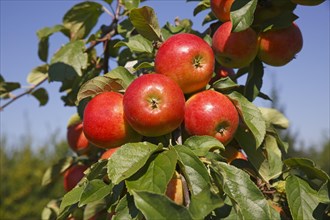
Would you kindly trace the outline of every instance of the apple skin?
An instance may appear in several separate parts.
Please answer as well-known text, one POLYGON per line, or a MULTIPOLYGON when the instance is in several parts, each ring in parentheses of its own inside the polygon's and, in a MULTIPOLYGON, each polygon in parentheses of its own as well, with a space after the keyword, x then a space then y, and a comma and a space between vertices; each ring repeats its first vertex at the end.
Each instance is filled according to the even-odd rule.
POLYGON ((217 29, 212 38, 212 46, 217 62, 221 65, 225 67, 232 68, 241 68, 249 65, 253 61, 257 54, 258 50, 258 40, 256 32, 251 28, 238 32, 231 32, 232 28, 232 23, 233 22, 229 21, 224 23, 217 29))
POLYGON ((164 135, 169 133, 179 127, 182 122, 184 117, 185 99, 184 95, 177 83, 170 78, 161 74, 153 73, 143 75, 134 80, 128 87, 125 92, 123 101, 124 105, 124 113, 127 120, 133 129, 144 136, 153 137, 164 135))
POLYGON ((181 33, 172 36, 165 41, 158 50, 155 57, 155 72, 157 73, 166 75, 176 81, 185 94, 190 94, 205 88, 212 76, 214 68, 214 55, 212 49, 206 41, 196 35, 185 33, 181 33))
POLYGON ((229 143, 233 138, 238 126, 239 122, 239 116, 235 106, 228 97, 218 92, 211 90, 207 90, 196 94, 190 97, 186 103, 185 113, 185 117, 184 122, 186 131, 191 135, 207 135, 212 136, 216 138, 225 145, 229 143))
POLYGON ((228 159, 227 160, 228 164, 231 164, 234 160, 239 159, 246 160, 247 162, 247 158, 240 150, 233 146, 228 146, 230 145, 226 146, 225 151, 220 154, 228 159))
POLYGON ((294 23, 288 27, 280 29, 270 30, 263 32, 259 34, 259 47, 258 56, 260 60, 269 65, 274 66, 281 66, 285 65, 291 61, 295 56, 299 52, 300 52, 303 46, 303 39, 302 34, 298 26, 294 23))
POLYGON ((83 132, 83 126, 82 122, 80 122, 75 124, 74 124, 67 127, 67 140, 69 145, 71 149, 79 155, 87 153, 90 149, 91 146, 90 146, 89 142, 85 136, 85 135, 83 132))
POLYGON ((88 167, 89 166, 79 164, 71 166, 69 169, 68 169, 65 171, 64 176, 64 188, 67 192, 72 190, 84 176, 84 172, 88 167))
POLYGON ((307 6, 315 6, 320 4, 324 2, 326 0, 292 0, 290 1, 296 4, 307 6))
POLYGON ((210 6, 212 11, 217 18, 221 21, 223 22, 230 21, 230 13, 231 7, 234 1, 235 0, 211 0, 210 2, 210 6))
POLYGON ((166 190, 165 195, 175 202, 175 203, 179 205, 183 205, 184 201, 183 190, 183 186, 182 181, 179 174, 176 171, 172 178, 169 182, 166 190))
POLYGON ((106 160, 110 158, 115 151, 119 149, 119 147, 115 147, 117 148, 111 148, 106 151, 101 155, 100 159, 102 159, 106 160))
POLYGON ((104 148, 112 148, 117 147, 129 142, 137 142, 141 140, 142 136, 132 129, 126 120, 124 116, 123 105, 123 95, 119 93, 115 92, 104 92, 97 95, 88 102, 84 111, 83 124, 83 130, 86 137, 89 141, 99 147, 104 148))

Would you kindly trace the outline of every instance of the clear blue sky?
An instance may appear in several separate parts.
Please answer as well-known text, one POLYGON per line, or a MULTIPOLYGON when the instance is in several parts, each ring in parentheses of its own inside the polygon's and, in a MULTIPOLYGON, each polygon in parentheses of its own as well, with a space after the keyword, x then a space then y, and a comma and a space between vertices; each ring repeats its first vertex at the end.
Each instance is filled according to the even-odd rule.
MULTIPOLYGON (((299 139, 307 145, 316 144, 325 137, 329 137, 329 71, 329 19, 330 6, 328 1, 321 5, 313 7, 298 6, 295 12, 300 17, 296 22, 301 29, 304 40, 304 46, 297 58, 285 67, 266 67, 263 88, 263 92, 269 93, 271 87, 275 82, 279 89, 280 102, 285 108, 285 113, 291 123, 292 131, 297 132, 299 139)), ((7 81, 20 82, 22 86, 27 86, 26 79, 27 74, 35 67, 42 64, 37 55, 38 40, 36 35, 36 31, 46 26, 52 26, 61 23, 62 15, 79 1, 54 1, 1 0, 0 47, 0 71, 7 81)), ((8 145, 20 147, 21 137, 27 134, 32 135, 34 147, 40 146, 50 140, 48 135, 56 133, 58 139, 64 138, 66 133, 66 126, 68 118, 75 112, 75 108, 69 107, 64 107, 60 99, 61 95, 58 91, 60 84, 56 83, 44 84, 49 93, 50 99, 48 105, 39 108, 38 102, 31 96, 27 96, 15 102, 0 113, 1 119, 0 133, 2 137, 6 137, 8 145)), ((193 2, 186 3, 185 0, 150 0, 143 3, 154 8, 157 14, 161 27, 167 21, 173 22, 176 17, 193 19, 195 29, 204 30, 201 24, 205 13, 193 18, 192 12, 197 3, 193 2)), ((66 43, 66 38, 59 34, 55 34, 50 39, 50 57, 62 44, 66 43)), ((104 13, 99 21, 109 23, 110 17, 104 13)), ((266 106, 271 103, 257 99, 256 104, 266 106)), ((7 101, 3 100, 1 105, 7 101)))

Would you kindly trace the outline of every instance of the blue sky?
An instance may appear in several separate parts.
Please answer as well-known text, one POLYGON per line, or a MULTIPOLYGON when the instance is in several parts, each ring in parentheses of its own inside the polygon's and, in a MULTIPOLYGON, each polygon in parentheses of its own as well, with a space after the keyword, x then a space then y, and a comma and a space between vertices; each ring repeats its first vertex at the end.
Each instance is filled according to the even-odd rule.
MULTIPOLYGON (((284 67, 274 67, 266 66, 262 92, 269 93, 270 89, 275 83, 279 89, 280 102, 285 107, 285 115, 289 118, 292 131, 296 132, 300 141, 308 145, 316 144, 329 135, 330 114, 329 107, 329 73, 329 37, 330 21, 329 12, 330 7, 328 1, 321 5, 312 7, 298 6, 295 12, 300 18, 296 21, 303 34, 304 44, 302 51, 298 54, 297 58, 284 67)), ((36 35, 36 31, 46 26, 52 26, 61 23, 62 15, 79 1, 63 1, 57 0, 33 1, 1 0, 0 47, 0 72, 7 81, 20 82, 22 86, 27 86, 26 79, 28 73, 35 67, 42 64, 37 55, 38 39, 36 35)), ((43 84, 49 93, 50 99, 46 106, 40 108, 37 101, 32 96, 27 96, 13 103, 0 113, 1 124, 0 128, 1 136, 6 138, 9 145, 19 147, 21 138, 25 135, 32 135, 34 147, 40 146, 48 141, 51 134, 56 134, 58 139, 65 138, 68 118, 77 110, 71 107, 64 107, 60 99, 61 95, 58 91, 60 83, 43 84)), ((186 3, 185 0, 149 0, 142 4, 152 6, 156 12, 161 26, 168 21, 173 23, 175 17, 184 18, 189 18, 193 20, 195 29, 203 30, 207 27, 200 26, 205 12, 193 18, 193 10, 197 3, 193 2, 186 3)), ((50 57, 62 44, 66 43, 66 38, 59 34, 54 34, 50 39, 50 57)), ((110 17, 105 13, 100 17, 99 24, 109 23, 110 17)), ((254 103, 259 106, 266 106, 270 104, 268 101, 258 100, 254 103)), ((2 106, 7 100, 1 100, 2 106)))

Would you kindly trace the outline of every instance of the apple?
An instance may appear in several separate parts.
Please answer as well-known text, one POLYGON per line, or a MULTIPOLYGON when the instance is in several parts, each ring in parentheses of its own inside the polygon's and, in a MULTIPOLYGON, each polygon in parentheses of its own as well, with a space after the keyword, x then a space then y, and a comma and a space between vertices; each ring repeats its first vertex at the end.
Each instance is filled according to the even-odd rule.
POLYGON ((154 137, 164 135, 171 132, 181 125, 184 117, 185 99, 183 92, 175 81, 168 77, 161 74, 153 73, 143 75, 134 80, 127 88, 123 100, 125 117, 134 130, 145 136, 154 137))
POLYGON ((210 2, 210 6, 213 13, 219 20, 223 22, 230 21, 230 13, 231 7, 234 1, 235 0, 211 0, 210 2))
POLYGON ((115 147, 117 148, 111 148, 106 151, 101 155, 100 159, 102 159, 106 160, 110 158, 115 151, 119 149, 119 147, 115 147))
POLYGON ((237 159, 247 160, 247 157, 240 151, 242 150, 235 148, 237 147, 232 146, 228 146, 230 145, 226 146, 225 151, 224 151, 220 154, 225 157, 226 157, 228 164, 229 164, 233 163, 231 162, 237 159))
POLYGON ((126 120, 124 116, 123 105, 123 95, 119 93, 115 92, 104 92, 97 95, 88 102, 84 111, 83 124, 83 130, 86 137, 89 141, 99 147, 104 148, 113 148, 129 142, 137 142, 141 140, 142 136, 132 129, 126 120))
POLYGON ((258 56, 260 60, 269 65, 274 66, 281 66, 285 65, 291 61, 295 56, 301 50, 303 46, 303 41, 302 34, 298 26, 293 22, 289 27, 278 29, 273 29, 263 32, 259 34, 259 47, 258 56))
POLYGON ((183 186, 182 181, 180 176, 176 171, 173 176, 169 182, 167 186, 166 192, 165 195, 175 202, 175 203, 179 205, 183 205, 184 201, 183 190, 183 186))
POLYGON ((205 88, 212 76, 214 68, 214 55, 212 49, 206 41, 196 35, 185 33, 180 33, 172 36, 165 41, 158 50, 155 57, 155 72, 157 73, 166 75, 176 81, 185 94, 187 94, 195 92, 205 88))
POLYGON ((241 68, 249 65, 253 61, 257 54, 258 50, 258 40, 256 32, 251 28, 238 32, 232 32, 232 23, 233 22, 229 21, 224 23, 217 29, 212 38, 212 46, 217 62, 221 65, 225 67, 232 68, 241 68))
POLYGON ((292 0, 290 1, 296 4, 308 6, 315 6, 320 4, 324 2, 326 0, 292 0))
POLYGON ((72 166, 64 172, 64 188, 67 192, 72 190, 79 182, 84 176, 84 172, 88 167, 88 166, 80 164, 77 164, 72 166))
POLYGON ((228 97, 218 92, 211 90, 208 90, 197 93, 190 97, 186 103, 184 122, 186 131, 191 135, 208 135, 212 136, 216 138, 225 145, 229 143, 233 138, 238 126, 239 122, 239 116, 235 106, 228 97))
POLYGON ((212 84, 221 78, 229 77, 230 78, 235 82, 236 82, 235 76, 235 72, 233 68, 229 68, 221 66, 216 64, 215 69, 215 77, 214 75, 210 81, 210 84, 212 84))
POLYGON ((67 128, 67 140, 70 147, 73 151, 80 155, 86 153, 90 150, 90 146, 89 142, 85 136, 83 132, 83 125, 81 120, 78 114, 74 114, 69 120, 69 122, 67 128))

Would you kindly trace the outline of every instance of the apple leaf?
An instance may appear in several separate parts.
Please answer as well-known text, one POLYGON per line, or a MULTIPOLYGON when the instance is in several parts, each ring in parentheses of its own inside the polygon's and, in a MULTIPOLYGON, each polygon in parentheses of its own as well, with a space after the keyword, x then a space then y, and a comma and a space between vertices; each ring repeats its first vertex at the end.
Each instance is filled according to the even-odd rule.
POLYGON ((244 147, 253 147, 258 148, 261 144, 263 140, 266 133, 266 124, 259 109, 252 103, 245 98, 244 96, 237 92, 233 92, 228 95, 235 105, 243 121, 247 127, 246 129, 240 127, 241 129, 239 134, 236 139, 243 146, 247 144, 250 145, 244 147))
POLYGON ((226 149, 225 148, 222 143, 215 138, 210 136, 191 136, 185 140, 184 145, 188 147, 198 156, 204 156, 211 150, 219 149, 219 150, 223 151, 226 149))
POLYGON ((109 195, 113 187, 113 185, 111 184, 106 184, 103 180, 97 179, 93 179, 95 180, 88 181, 84 188, 79 200, 78 207, 81 207, 89 203, 97 201, 102 199, 108 195, 109 195))
POLYGON ((62 200, 60 207, 60 213, 64 212, 67 208, 79 202, 82 192, 83 194, 84 187, 82 186, 78 187, 76 187, 72 189, 72 190, 65 194, 62 200))
POLYGON ((123 88, 124 89, 126 89, 134 79, 138 78, 137 77, 131 73, 125 68, 121 66, 119 66, 113 69, 109 72, 104 75, 105 76, 111 79, 113 79, 117 81, 123 88))
POLYGON ((94 216, 106 209, 107 206, 106 199, 102 199, 97 201, 89 203, 85 206, 83 215, 83 219, 93 219, 94 216))
POLYGON ((34 97, 39 101, 39 106, 43 106, 47 104, 49 97, 47 91, 43 88, 39 88, 35 90, 30 94, 34 97))
POLYGON ((307 182, 294 175, 290 175, 286 180, 285 188, 287 197, 288 203, 293 220, 308 219, 321 219, 320 216, 317 217, 313 215, 314 212, 319 203, 318 195, 316 191, 312 188, 310 186, 307 182))
POLYGON ((128 178, 134 174, 141 168, 142 168, 153 153, 162 149, 161 145, 158 146, 147 142, 140 142, 138 143, 129 143, 122 146, 112 155, 108 161, 107 168, 108 166, 108 175, 110 180, 115 184, 117 184, 123 180, 128 178))
POLYGON ((201 1, 200 1, 196 7, 193 12, 194 17, 195 16, 201 12, 210 8, 210 0, 203 0, 201 1))
POLYGON ((165 193, 168 183, 171 179, 175 170, 176 165, 177 161, 177 155, 174 149, 170 149, 161 153, 156 156, 151 161, 147 162, 145 166, 132 176, 125 181, 127 187, 129 191, 133 190, 140 191, 146 191, 158 193, 165 193))
POLYGON ((236 83, 229 77, 223 77, 213 83, 212 87, 216 90, 223 93, 228 91, 238 89, 240 86, 236 83))
POLYGON ((131 10, 135 8, 139 8, 138 7, 140 3, 140 0, 124 0, 122 1, 125 7, 129 10, 131 10))
POLYGON ((269 181, 270 179, 274 179, 278 177, 282 174, 283 165, 282 160, 282 154, 279 148, 277 143, 276 138, 270 135, 266 135, 263 145, 267 153, 267 162, 269 167, 269 171, 267 174, 268 178, 265 180, 269 181))
POLYGON ((260 112, 261 110, 262 116, 265 120, 267 124, 275 126, 277 128, 281 129, 285 129, 289 127, 289 122, 287 118, 279 111, 277 109, 271 108, 267 108, 259 107, 260 112))
POLYGON ((86 69, 88 61, 88 56, 85 52, 85 44, 83 40, 76 41, 70 42, 65 45, 58 50, 54 55, 51 60, 51 61, 48 73, 49 73, 49 81, 66 81, 74 79, 77 75, 82 77, 82 69, 86 69))
POLYGON ((99 161, 95 163, 90 166, 89 171, 86 175, 87 180, 99 179, 103 179, 104 176, 107 175, 107 169, 106 164, 107 166, 107 160, 99 160, 99 161))
POLYGON ((48 78, 48 70, 49 66, 46 64, 44 65, 38 66, 31 71, 28 75, 27 78, 27 82, 31 84, 36 85, 38 84, 47 78, 48 78))
POLYGON ((242 170, 223 162, 219 162, 213 161, 210 167, 219 175, 222 182, 223 189, 226 194, 233 200, 237 203, 238 208, 245 219, 271 219, 271 213, 270 208, 267 201, 257 186, 251 181, 250 177, 247 173, 242 170))
POLYGON ((119 41, 115 46, 116 47, 126 46, 130 49, 132 53, 145 53, 152 54, 153 50, 152 42, 140 35, 136 35, 131 37, 129 37, 127 42, 123 41, 119 41))
POLYGON ((0 73, 0 97, 1 99, 5 99, 10 97, 10 92, 11 92, 21 87, 20 83, 14 82, 6 82, 2 75, 0 73))
POLYGON ((184 207, 176 204, 171 199, 164 195, 146 191, 132 191, 133 196, 135 204, 140 211, 142 212, 146 219, 155 219, 159 220, 166 219, 186 219, 188 220, 192 218, 188 210, 184 207))
POLYGON ((151 41, 162 41, 161 30, 158 23, 158 20, 154 11, 153 8, 146 6, 136 9, 132 9, 129 16, 131 22, 139 34, 140 34, 147 39, 151 41))
POLYGON ((188 186, 192 194, 192 195, 196 195, 200 193, 204 190, 210 188, 210 178, 207 169, 197 156, 198 155, 194 154, 192 150, 185 146, 181 145, 175 145, 174 148, 178 154, 179 164, 183 172, 185 177, 187 180, 188 186))
POLYGON ((102 6, 102 5, 96 2, 93 2, 87 1, 85 2, 79 3, 75 5, 68 11, 66 13, 63 18, 63 25, 66 29, 70 30, 70 39, 74 40, 86 38, 90 32, 96 24, 100 15, 103 13, 102 6))
POLYGON ((262 62, 257 58, 255 58, 253 62, 249 65, 249 70, 248 75, 244 89, 244 96, 249 100, 252 102, 259 94, 263 83, 264 68, 262 62))
POLYGON ((217 19, 213 12, 212 11, 208 13, 203 20, 202 25, 204 25, 212 21, 217 20, 217 19))
POLYGON ((115 210, 115 214, 113 217, 114 220, 127 219, 133 219, 138 215, 139 211, 135 205, 134 203, 133 196, 129 195, 131 194, 127 194, 121 198, 117 205, 115 210))
POLYGON ((242 31, 250 27, 253 22, 254 16, 254 12, 256 8, 258 0, 242 0, 240 1, 234 1, 231 7, 231 11, 230 15, 232 23, 232 30, 233 32, 237 32, 242 31))
POLYGON ((74 161, 74 158, 72 157, 66 157, 59 160, 59 161, 52 166, 47 169, 43 176, 42 181, 42 186, 45 186, 52 182, 56 179, 59 178, 62 173, 69 168, 74 161))

